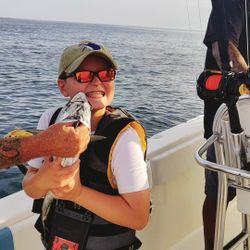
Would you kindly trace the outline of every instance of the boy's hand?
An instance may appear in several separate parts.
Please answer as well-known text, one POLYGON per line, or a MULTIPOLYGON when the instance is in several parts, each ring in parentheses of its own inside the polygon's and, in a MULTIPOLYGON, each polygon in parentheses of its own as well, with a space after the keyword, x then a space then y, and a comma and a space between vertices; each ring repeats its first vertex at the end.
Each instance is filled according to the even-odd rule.
POLYGON ((61 188, 71 184, 72 182, 75 178, 76 173, 79 173, 79 164, 80 160, 77 160, 76 163, 71 166, 66 167, 62 167, 61 164, 62 158, 57 158, 53 160, 52 157, 46 157, 42 165, 39 169, 35 178, 36 178, 36 183, 38 188, 42 190, 48 190, 56 188, 61 188))
POLYGON ((80 160, 79 160, 72 165, 64 168, 69 168, 73 169, 71 177, 67 179, 67 183, 60 183, 62 184, 66 184, 55 188, 51 189, 52 192, 55 197, 59 199, 74 201, 80 194, 82 189, 82 186, 80 178, 80 160))

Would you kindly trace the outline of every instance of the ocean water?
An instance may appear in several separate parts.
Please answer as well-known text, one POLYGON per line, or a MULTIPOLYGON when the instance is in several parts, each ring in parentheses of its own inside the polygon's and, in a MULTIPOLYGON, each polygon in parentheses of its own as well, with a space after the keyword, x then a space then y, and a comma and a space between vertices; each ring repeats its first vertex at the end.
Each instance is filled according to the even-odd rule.
MULTIPOLYGON (((0 126, 0 137, 15 128, 34 129, 41 114, 47 108, 65 104, 66 100, 60 94, 56 84, 58 63, 61 52, 67 46, 83 40, 90 40, 101 43, 108 47, 119 64, 119 69, 116 81, 116 93, 113 105, 120 106, 126 109, 137 117, 145 127, 149 137, 157 133, 202 114, 202 103, 196 95, 195 84, 196 78, 202 70, 205 53, 205 49, 202 43, 203 34, 198 32, 162 29, 76 23, 41 21, 0 18, 0 115, 1 119, 0 126)), ((20 189, 22 176, 17 168, 6 170, 0 170, 0 198, 20 189)))

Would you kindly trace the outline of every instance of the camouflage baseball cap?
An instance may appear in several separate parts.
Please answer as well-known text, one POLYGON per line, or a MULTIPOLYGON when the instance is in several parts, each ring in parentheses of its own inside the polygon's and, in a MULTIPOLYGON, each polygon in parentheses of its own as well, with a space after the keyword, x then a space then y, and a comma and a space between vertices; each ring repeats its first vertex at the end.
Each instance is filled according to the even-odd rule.
POLYGON ((108 50, 108 49, 101 45, 88 41, 81 41, 79 44, 73 45, 66 48, 64 50, 60 60, 58 72, 58 78, 60 78, 61 77, 63 73, 70 74, 74 72, 80 65, 84 60, 84 59, 90 55, 99 55, 109 61, 111 65, 114 69, 118 68, 117 64, 114 60, 111 54, 108 50))

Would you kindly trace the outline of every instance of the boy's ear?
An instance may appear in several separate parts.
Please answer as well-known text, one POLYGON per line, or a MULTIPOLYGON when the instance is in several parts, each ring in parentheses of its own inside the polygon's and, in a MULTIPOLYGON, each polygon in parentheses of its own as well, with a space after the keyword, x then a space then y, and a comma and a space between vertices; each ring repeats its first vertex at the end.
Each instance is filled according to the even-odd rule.
POLYGON ((57 80, 58 87, 60 91, 63 96, 68 97, 69 96, 65 88, 66 82, 66 80, 60 79, 57 80))

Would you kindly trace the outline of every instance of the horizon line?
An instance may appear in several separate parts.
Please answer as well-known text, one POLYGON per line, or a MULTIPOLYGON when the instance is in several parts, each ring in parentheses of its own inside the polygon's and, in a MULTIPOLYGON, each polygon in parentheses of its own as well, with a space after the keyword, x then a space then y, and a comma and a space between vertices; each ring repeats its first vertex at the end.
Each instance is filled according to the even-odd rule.
POLYGON ((37 19, 25 17, 14 17, 4 16, 0 16, 0 18, 11 19, 22 20, 33 21, 50 22, 69 23, 82 24, 99 25, 103 25, 119 27, 120 27, 139 28, 161 30, 168 30, 184 32, 203 32, 206 30, 196 29, 186 29, 175 27, 161 27, 151 26, 135 25, 119 24, 101 23, 82 22, 80 21, 72 21, 66 20, 68 21, 62 20, 55 20, 41 19, 37 19))

